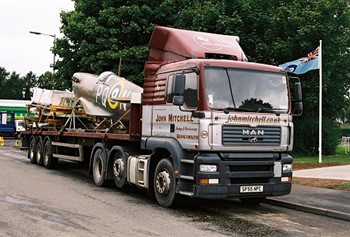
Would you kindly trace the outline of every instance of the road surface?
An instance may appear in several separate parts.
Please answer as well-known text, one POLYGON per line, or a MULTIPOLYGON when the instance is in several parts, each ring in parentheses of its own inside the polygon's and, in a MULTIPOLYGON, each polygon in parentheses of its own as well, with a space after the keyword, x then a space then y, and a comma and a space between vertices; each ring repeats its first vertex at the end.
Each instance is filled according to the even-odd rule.
POLYGON ((146 192, 132 187, 125 190, 118 190, 114 187, 100 188, 95 186, 92 177, 86 174, 86 166, 68 162, 59 162, 57 170, 49 170, 37 165, 32 165, 26 157, 26 151, 22 151, 18 148, 7 145, 0 148, 0 236, 136 236, 279 236, 350 236, 349 222, 277 207, 265 204, 255 207, 247 207, 234 200, 211 200, 187 199, 182 206, 175 209, 162 208, 153 200, 147 197, 146 192))

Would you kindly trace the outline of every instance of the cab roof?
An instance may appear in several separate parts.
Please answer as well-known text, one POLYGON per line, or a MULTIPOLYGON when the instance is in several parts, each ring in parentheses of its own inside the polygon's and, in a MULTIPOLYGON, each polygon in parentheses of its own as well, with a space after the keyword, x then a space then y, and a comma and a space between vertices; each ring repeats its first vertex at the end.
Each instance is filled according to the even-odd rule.
POLYGON ((239 37, 230 35, 225 35, 177 29, 167 27, 157 26, 153 32, 149 44, 151 48, 148 60, 151 61, 179 61, 187 59, 202 58, 208 58, 225 59, 241 61, 248 61, 242 49, 239 44, 239 37))

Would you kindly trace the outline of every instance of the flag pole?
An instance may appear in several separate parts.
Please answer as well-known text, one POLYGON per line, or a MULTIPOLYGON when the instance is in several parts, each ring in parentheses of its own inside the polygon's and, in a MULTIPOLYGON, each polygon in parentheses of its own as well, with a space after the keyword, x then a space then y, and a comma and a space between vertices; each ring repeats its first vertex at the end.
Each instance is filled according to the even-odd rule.
POLYGON ((322 163, 322 40, 320 40, 319 43, 320 43, 319 50, 319 78, 320 76, 319 83, 319 163, 322 163))

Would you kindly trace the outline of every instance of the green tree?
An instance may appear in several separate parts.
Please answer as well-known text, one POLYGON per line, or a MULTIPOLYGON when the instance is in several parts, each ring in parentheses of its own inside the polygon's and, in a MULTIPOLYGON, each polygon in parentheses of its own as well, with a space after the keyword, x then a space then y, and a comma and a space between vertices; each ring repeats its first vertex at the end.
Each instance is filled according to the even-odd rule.
POLYGON ((37 85, 39 88, 48 89, 53 90, 51 89, 59 90, 63 90, 71 87, 71 82, 67 80, 63 80, 58 78, 57 75, 49 71, 48 71, 38 77, 37 81, 37 85))
MULTIPOLYGON (((5 91, 6 88, 4 87, 5 85, 6 79, 8 78, 9 74, 6 70, 5 68, 1 67, 0 68, 0 84, 1 92, 5 91)), ((2 95, 4 93, 1 93, 1 97, 2 95)))
POLYGON ((192 4, 190 0, 175 0, 156 1, 136 0, 132 1, 120 0, 103 0, 99 1, 87 0, 76 0, 74 11, 61 13, 61 30, 64 34, 64 37, 55 41, 54 52, 62 58, 55 63, 55 67, 58 71, 59 80, 70 80, 74 72, 83 71, 98 74, 104 71, 112 71, 121 75, 131 81, 141 84, 143 77, 143 66, 147 59, 149 50, 148 45, 150 37, 155 25, 174 26, 178 18, 179 11, 192 4), (121 69, 119 72, 119 65, 121 61, 121 69))
POLYGON ((0 83, 1 89, 0 98, 3 99, 23 99, 30 100, 32 95, 32 93, 31 89, 36 86, 38 86, 37 82, 37 78, 35 74, 32 72, 27 73, 25 76, 21 77, 16 72, 8 73, 5 68, 0 67, 0 83))
POLYGON ((20 77, 20 75, 14 72, 12 72, 6 79, 4 84, 2 88, 2 93, 1 97, 4 99, 22 99, 23 97, 23 91, 22 80, 20 77))
POLYGON ((23 81, 22 86, 23 99, 28 100, 30 100, 32 96, 32 92, 31 90, 32 88, 37 86, 37 77, 34 73, 30 71, 30 72, 25 75, 25 76, 21 78, 21 81, 23 81))
MULTIPOLYGON (((350 8, 347 0, 339 0, 335 1, 327 0, 272 0, 268 1, 256 0, 225 0, 221 1, 207 0, 170 0, 156 1, 136 0, 132 1, 122 0, 75 0, 75 11, 61 13, 63 38, 55 41, 54 51, 61 59, 54 65, 58 72, 59 80, 66 80, 66 86, 70 86, 70 79, 74 72, 83 71, 97 74, 108 70, 117 72, 120 59, 122 59, 121 75, 133 81, 142 82, 142 67, 147 58, 149 38, 155 25, 160 25, 186 29, 234 35, 238 35, 241 40, 241 45, 250 61, 276 65, 302 57, 319 46, 319 40, 323 40, 324 51, 323 55, 324 83, 323 100, 324 110, 323 116, 328 127, 335 128, 335 119, 341 116, 350 82, 349 72, 347 65, 350 56, 348 46, 350 42, 349 28, 350 22, 350 8)), ((296 126, 295 149, 301 151, 308 150, 310 154, 316 150, 307 147, 317 147, 317 143, 312 140, 312 144, 305 148, 305 138, 301 130, 306 124, 311 123, 317 128, 318 102, 318 71, 312 71, 300 76, 303 82, 304 104, 304 114, 302 118, 296 119, 296 126)), ((332 140, 335 134, 325 131, 326 141, 332 140)), ((318 129, 311 129, 309 136, 318 137, 318 129)), ((331 154, 336 146, 326 151, 331 154)))
MULTIPOLYGON (((231 34, 240 36, 242 47, 250 61, 259 62, 276 65, 302 57, 319 46, 319 40, 323 40, 323 126, 323 140, 324 154, 335 153, 339 133, 334 132, 338 126, 335 122, 336 118, 340 117, 344 106, 349 104, 347 97, 350 82, 349 71, 347 64, 350 56, 348 46, 350 42, 349 32, 350 20, 349 2, 345 0, 333 1, 328 0, 256 1, 251 0, 231 1, 197 1, 193 7, 194 11, 189 7, 179 13, 179 19, 176 24, 180 27, 189 26, 193 29, 220 33, 231 34)), ((318 140, 318 102, 319 78, 318 71, 312 71, 300 76, 303 84, 304 102, 304 116, 296 119, 295 151, 299 153, 317 154, 318 140), (305 128, 309 131, 306 135, 305 128)))
POLYGON ((54 66, 59 69, 58 76, 66 80, 70 80, 74 72, 83 71, 98 74, 104 71, 112 71, 117 72, 120 59, 122 59, 121 75, 133 81, 142 80, 142 68, 147 57, 148 48, 147 43, 154 26, 151 22, 154 13, 152 7, 155 7, 157 1, 106 1, 108 0, 101 1, 86 0, 84 1, 75 1, 75 11, 61 13, 62 25, 62 32, 66 35, 62 39, 58 39, 53 50, 62 58, 54 66))

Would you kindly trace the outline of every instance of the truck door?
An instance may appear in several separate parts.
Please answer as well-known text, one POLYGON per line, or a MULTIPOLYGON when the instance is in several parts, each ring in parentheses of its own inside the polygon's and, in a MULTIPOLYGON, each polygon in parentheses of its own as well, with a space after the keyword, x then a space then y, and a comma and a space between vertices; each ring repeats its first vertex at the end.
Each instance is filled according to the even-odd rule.
POLYGON ((167 104, 163 106, 154 106, 153 120, 152 122, 153 126, 152 133, 153 136, 158 136, 171 137, 177 140, 181 144, 183 148, 194 149, 198 144, 198 129, 199 123, 198 118, 192 118, 192 111, 197 110, 198 98, 198 77, 195 72, 185 73, 186 78, 184 98, 184 105, 180 107, 173 104, 174 91, 174 83, 176 74, 169 75, 167 86, 166 100, 167 104))

